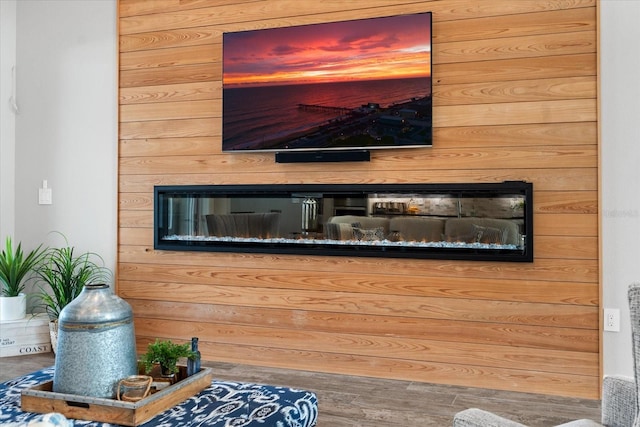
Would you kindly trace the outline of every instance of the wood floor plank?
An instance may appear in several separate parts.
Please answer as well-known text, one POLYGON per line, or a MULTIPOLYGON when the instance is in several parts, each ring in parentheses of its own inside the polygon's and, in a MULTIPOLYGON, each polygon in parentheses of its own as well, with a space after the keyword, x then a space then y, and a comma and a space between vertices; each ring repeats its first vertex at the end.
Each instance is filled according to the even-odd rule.
MULTIPOLYGON (((581 399, 483 389, 461 386, 443 385, 323 373, 210 361, 205 361, 203 366, 212 367, 214 379, 242 381, 286 386, 314 391, 318 395, 319 407, 318 427, 379 427, 400 426, 405 427, 444 426, 451 425, 455 413, 469 407, 479 407, 527 424, 532 427, 555 425, 581 418, 600 419, 600 400, 581 399)), ((3 382, 13 378, 55 364, 52 352, 27 356, 0 358, 0 381, 3 382)))

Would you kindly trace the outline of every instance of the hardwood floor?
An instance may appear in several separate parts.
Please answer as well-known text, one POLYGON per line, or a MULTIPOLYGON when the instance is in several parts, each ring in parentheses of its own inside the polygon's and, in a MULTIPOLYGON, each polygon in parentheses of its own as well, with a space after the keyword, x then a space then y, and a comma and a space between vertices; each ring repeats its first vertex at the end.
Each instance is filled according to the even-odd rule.
MULTIPOLYGON (((353 427, 357 426, 378 427, 451 426, 454 413, 470 407, 477 407, 497 413, 533 427, 552 426, 575 419, 586 418, 600 421, 600 401, 559 397, 454 386, 437 385, 407 381, 400 381, 259 367, 216 362, 204 362, 203 365, 214 368, 214 378, 274 384, 307 389, 316 392, 319 402, 319 419, 317 427, 353 427)), ((0 358, 0 382, 52 365, 55 357, 49 353, 27 356, 0 358)))

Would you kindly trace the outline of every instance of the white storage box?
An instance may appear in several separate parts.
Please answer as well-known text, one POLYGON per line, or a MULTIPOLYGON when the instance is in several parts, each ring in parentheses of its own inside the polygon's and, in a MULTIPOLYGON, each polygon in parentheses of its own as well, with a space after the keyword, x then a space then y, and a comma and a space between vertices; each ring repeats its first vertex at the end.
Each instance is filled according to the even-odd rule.
POLYGON ((0 322, 0 357, 5 357, 26 355, 40 353, 46 353, 51 351, 51 346, 49 330, 49 320, 47 315, 43 313, 35 315, 28 315, 24 319, 0 322))

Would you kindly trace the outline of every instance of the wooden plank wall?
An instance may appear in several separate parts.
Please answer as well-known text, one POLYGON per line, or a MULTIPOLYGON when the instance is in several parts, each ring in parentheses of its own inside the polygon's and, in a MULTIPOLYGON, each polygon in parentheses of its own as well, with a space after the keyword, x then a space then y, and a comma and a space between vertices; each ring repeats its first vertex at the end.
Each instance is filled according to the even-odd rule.
POLYGON ((119 251, 117 292, 133 305, 139 352, 156 337, 182 341, 198 335, 205 359, 309 370, 591 398, 599 398, 599 303, 597 99, 597 0, 356 0, 346 1, 278 0, 119 0, 119 251), (221 32, 314 23, 425 11, 433 11, 434 148, 373 152, 371 162, 340 164, 275 164, 273 154, 221 154, 221 32), (153 186, 159 184, 341 183, 415 183, 500 182, 504 180, 526 180, 534 183, 535 262, 531 263, 477 262, 250 254, 153 251, 153 186))

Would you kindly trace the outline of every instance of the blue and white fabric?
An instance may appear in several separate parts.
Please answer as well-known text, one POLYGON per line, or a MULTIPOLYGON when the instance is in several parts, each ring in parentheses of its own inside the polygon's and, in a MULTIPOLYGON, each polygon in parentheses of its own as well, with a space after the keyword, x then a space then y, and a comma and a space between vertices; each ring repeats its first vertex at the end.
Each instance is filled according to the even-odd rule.
MULTIPOLYGON (((269 427, 312 427, 316 425, 318 413, 317 396, 313 392, 277 386, 217 380, 213 380, 211 386, 176 406, 165 411, 142 425, 146 427, 269 427)), ((47 418, 41 414, 23 412, 20 406, 21 390, 52 380, 55 368, 48 368, 0 384, 0 425, 31 426, 48 425, 65 427, 65 418, 58 415, 48 414, 47 418), (45 421, 58 422, 58 424, 35 424, 45 421)), ((71 425, 76 426, 105 427, 114 426, 111 424, 89 421, 73 420, 71 425)))

